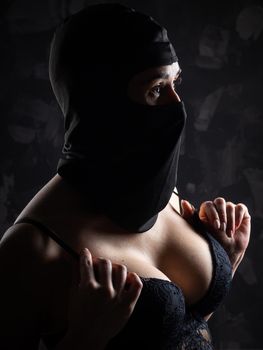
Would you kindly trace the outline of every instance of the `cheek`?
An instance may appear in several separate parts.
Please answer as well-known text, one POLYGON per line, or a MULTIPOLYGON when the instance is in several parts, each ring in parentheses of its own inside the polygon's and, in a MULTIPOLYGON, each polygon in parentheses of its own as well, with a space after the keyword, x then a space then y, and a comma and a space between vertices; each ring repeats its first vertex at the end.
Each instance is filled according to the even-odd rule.
POLYGON ((144 100, 145 102, 143 103, 151 106, 154 106, 158 104, 156 99, 153 97, 152 96, 150 93, 146 93, 145 96, 144 100))
POLYGON ((138 99, 139 103, 144 104, 148 104, 150 103, 152 99, 150 94, 149 93, 149 92, 144 89, 140 89, 142 90, 138 91, 138 96, 139 94, 138 99))
POLYGON ((141 104, 148 104, 148 102, 150 99, 149 93, 144 88, 136 86, 130 86, 129 88, 128 86, 127 94, 130 99, 134 102, 141 104))

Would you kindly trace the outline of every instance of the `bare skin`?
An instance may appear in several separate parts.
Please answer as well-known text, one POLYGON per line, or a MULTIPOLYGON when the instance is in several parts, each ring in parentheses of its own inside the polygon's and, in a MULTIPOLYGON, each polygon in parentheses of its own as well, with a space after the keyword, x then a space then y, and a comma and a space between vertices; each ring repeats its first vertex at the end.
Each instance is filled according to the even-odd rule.
MULTIPOLYGON (((139 276, 152 277, 173 281, 182 289, 187 304, 191 305, 201 299, 208 289, 212 278, 212 259, 208 243, 186 222, 192 209, 189 203, 183 202, 184 218, 177 213, 180 211, 178 197, 173 194, 167 206, 160 212, 156 224, 148 231, 142 234, 130 233, 117 226, 106 217, 91 215, 85 205, 87 198, 66 183, 60 176, 56 175, 32 200, 21 213, 18 219, 28 216, 37 219, 54 231, 77 252, 82 252, 80 264, 76 263, 61 247, 36 228, 27 224, 21 224, 11 227, 5 234, 0 246, 0 258, 1 300, 5 301, 1 307, 0 326, 3 334, 17 334, 17 337, 11 337, 13 342, 10 348, 18 348, 37 349, 38 339, 62 331, 68 326, 69 330, 58 346, 60 350, 72 348, 72 344, 78 343, 79 349, 103 349, 108 340, 119 332, 127 321, 139 297, 142 286, 139 276), (110 307, 102 318, 99 307, 105 303, 110 307), (90 326, 94 327, 93 337, 87 334, 90 326), (27 338, 23 334, 31 334, 27 338), (119 316, 113 318, 114 313, 119 316)), ((128 94, 134 101, 152 106, 180 101, 174 85, 180 74, 180 68, 177 62, 170 66, 164 66, 148 70, 134 77, 128 87, 128 94)), ((215 217, 224 206, 223 202, 211 208, 205 204, 202 208, 202 219, 210 226, 217 218, 221 220, 223 216, 215 217)), ((233 211, 225 211, 224 221, 233 222, 233 211)), ((242 247, 243 251, 239 251, 239 262, 241 256, 246 248, 242 247)), ((0 340, 5 346, 4 337, 0 336, 0 340)), ((243 222, 244 214, 239 219, 243 222)), ((222 238, 223 230, 219 232, 222 238)))

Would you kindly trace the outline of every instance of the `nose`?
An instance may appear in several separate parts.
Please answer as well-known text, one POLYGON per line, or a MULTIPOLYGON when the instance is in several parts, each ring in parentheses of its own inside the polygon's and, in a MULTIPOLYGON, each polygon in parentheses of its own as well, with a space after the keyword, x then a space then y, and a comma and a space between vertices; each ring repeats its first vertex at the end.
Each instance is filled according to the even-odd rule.
POLYGON ((170 87, 169 92, 169 96, 170 102, 179 102, 181 101, 180 97, 176 91, 175 90, 173 85, 171 86, 170 87))
POLYGON ((175 91, 174 86, 173 84, 169 84, 166 89, 166 93, 164 94, 163 95, 162 101, 160 101, 160 104, 169 104, 174 103, 182 101, 181 100, 177 92, 175 91))

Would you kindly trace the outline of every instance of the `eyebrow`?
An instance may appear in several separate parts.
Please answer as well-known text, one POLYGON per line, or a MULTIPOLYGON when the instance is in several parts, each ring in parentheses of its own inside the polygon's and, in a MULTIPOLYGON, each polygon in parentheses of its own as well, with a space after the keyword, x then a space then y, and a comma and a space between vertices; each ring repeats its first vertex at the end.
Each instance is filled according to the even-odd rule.
MULTIPOLYGON (((170 74, 163 72, 160 71, 160 72, 154 74, 146 78, 143 83, 145 84, 149 83, 154 80, 162 79, 166 79, 167 80, 170 76, 170 74)), ((176 78, 182 73, 182 69, 180 68, 176 76, 176 78)))

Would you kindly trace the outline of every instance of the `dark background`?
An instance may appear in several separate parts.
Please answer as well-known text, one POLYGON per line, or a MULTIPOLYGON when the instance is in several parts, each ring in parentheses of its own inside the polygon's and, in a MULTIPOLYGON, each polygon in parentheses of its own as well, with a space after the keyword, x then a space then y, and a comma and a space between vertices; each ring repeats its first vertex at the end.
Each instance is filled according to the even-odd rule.
MULTIPOLYGON (((121 2, 151 15, 167 27, 170 38, 174 44, 183 73, 183 84, 179 89, 179 93, 184 101, 188 112, 188 120, 182 150, 178 185, 179 193, 197 206, 203 201, 220 195, 234 202, 243 202, 249 207, 252 217, 252 237, 247 253, 235 277, 231 291, 225 302, 209 321, 217 349, 231 350, 242 349, 263 349, 263 175, 263 122, 262 118, 263 96, 262 90, 263 66, 263 5, 261 1, 185 1, 129 0, 121 2)), ((0 139, 0 222, 2 235, 28 201, 56 172, 56 166, 63 140, 63 120, 49 83, 47 65, 50 42, 54 29, 60 20, 91 2, 83 0, 44 0, 5 1, 1 0, 0 5, 0 110, 1 116, 0 139)), ((102 88, 107 93, 109 82, 103 81, 102 88)))

